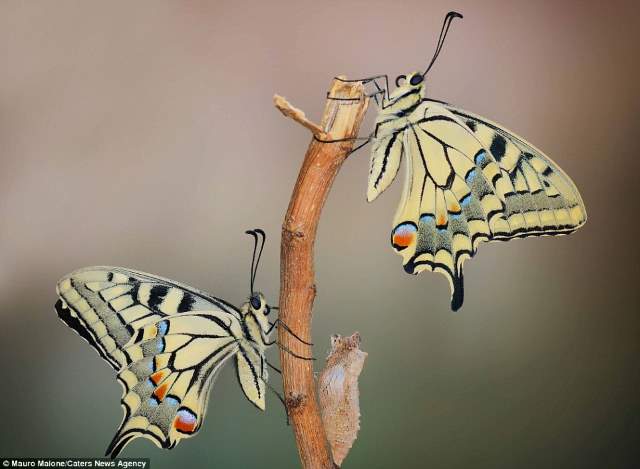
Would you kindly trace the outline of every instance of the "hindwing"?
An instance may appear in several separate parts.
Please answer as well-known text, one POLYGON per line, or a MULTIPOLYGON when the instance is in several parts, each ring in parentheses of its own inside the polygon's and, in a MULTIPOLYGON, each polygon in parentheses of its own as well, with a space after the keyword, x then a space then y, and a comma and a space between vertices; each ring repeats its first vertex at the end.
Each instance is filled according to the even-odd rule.
POLYGON ((144 437, 150 439, 159 447, 172 448, 183 438, 192 436, 200 429, 205 416, 208 397, 213 383, 222 365, 237 352, 241 328, 240 324, 232 314, 216 311, 173 315, 139 329, 124 350, 134 361, 118 372, 118 380, 123 388, 122 405, 125 413, 123 421, 107 450, 107 455, 114 457, 135 437, 144 437))

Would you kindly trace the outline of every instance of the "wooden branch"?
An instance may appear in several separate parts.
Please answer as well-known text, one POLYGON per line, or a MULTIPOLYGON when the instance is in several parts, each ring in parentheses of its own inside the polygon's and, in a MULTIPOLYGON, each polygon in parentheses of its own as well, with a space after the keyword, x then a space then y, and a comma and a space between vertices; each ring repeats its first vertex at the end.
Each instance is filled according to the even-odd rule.
MULTIPOLYGON (((323 143, 314 138, 309 145, 298 177, 282 227, 281 260, 280 320, 306 342, 311 342, 311 329, 312 307, 316 292, 313 262, 313 250, 320 214, 337 173, 354 144, 354 139, 333 143, 323 143)), ((280 353, 285 401, 295 436, 301 461, 304 468, 334 469, 316 397, 312 362, 295 357, 281 348, 280 353)), ((336 79, 332 83, 328 96, 339 98, 343 100, 327 99, 320 127, 309 121, 304 115, 279 96, 274 97, 274 103, 283 113, 310 130, 319 138, 326 140, 350 139, 356 137, 368 105, 362 82, 346 83, 336 79)), ((312 353, 311 347, 300 342, 283 327, 278 327, 278 339, 280 344, 299 356, 311 357, 312 353)))

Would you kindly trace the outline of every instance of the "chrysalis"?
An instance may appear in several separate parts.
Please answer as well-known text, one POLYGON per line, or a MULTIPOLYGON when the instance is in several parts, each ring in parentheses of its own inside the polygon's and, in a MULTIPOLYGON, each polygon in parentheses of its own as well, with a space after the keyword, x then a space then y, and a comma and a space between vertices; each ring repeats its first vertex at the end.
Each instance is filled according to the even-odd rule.
POLYGON ((331 350, 327 359, 325 367, 319 376, 318 382, 319 398, 321 414, 328 440, 331 446, 334 462, 340 467, 357 436, 360 426, 360 416, 358 378, 364 365, 364 361, 368 354, 360 350, 360 334, 356 331, 352 336, 343 338, 339 335, 332 335, 331 340, 331 350))

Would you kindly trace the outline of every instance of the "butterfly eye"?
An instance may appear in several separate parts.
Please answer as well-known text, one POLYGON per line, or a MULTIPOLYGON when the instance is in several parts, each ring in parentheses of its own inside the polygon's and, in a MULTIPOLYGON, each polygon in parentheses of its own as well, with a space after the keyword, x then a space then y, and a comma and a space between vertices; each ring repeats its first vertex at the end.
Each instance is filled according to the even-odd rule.
POLYGON ((400 75, 396 78, 395 82, 396 86, 397 87, 401 86, 400 83, 401 81, 405 81, 406 80, 406 76, 404 75, 400 75))
POLYGON ((267 316, 270 314, 271 309, 272 308, 268 305, 265 306, 264 315, 267 316))
POLYGON ((414 74, 410 79, 410 84, 413 86, 415 86, 419 84, 423 81, 423 76, 419 74, 414 74))
POLYGON ((261 306, 261 302, 259 297, 255 295, 250 298, 250 303, 251 307, 255 310, 259 310, 261 306))

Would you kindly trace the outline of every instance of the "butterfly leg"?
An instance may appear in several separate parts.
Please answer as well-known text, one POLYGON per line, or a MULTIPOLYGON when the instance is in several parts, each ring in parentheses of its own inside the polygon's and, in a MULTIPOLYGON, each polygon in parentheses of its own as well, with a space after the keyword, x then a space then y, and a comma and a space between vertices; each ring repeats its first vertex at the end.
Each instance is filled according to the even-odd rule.
MULTIPOLYGON (((302 343, 306 345, 313 346, 313 343, 307 342, 302 339, 296 334, 282 321, 278 318, 274 323, 270 323, 271 325, 269 329, 267 330, 266 334, 269 334, 273 329, 279 325, 281 325, 283 329, 290 333, 292 336, 302 343)), ((271 309, 275 309, 277 308, 273 308, 271 309)))
POLYGON ((354 137, 338 139, 328 140, 323 140, 318 138, 314 135, 314 139, 322 143, 334 143, 346 141, 357 141, 359 140, 364 142, 359 144, 351 150, 347 156, 351 155, 353 153, 367 144, 368 144, 375 135, 375 132, 366 137, 367 138, 361 137, 354 137))
POLYGON ((272 364, 268 361, 266 361, 267 365, 272 369, 277 372, 277 373, 282 374, 281 370, 272 364))
POLYGON ((265 345, 269 346, 274 344, 277 343, 278 347, 282 350, 288 353, 296 358, 302 359, 303 360, 314 361, 317 359, 314 357, 306 357, 298 355, 285 346, 279 342, 275 340, 272 342, 265 342, 265 345))
POLYGON ((285 410, 286 419, 286 423, 288 427, 290 424, 288 411, 284 397, 272 386, 265 380, 261 378, 260 378, 265 384, 267 388, 273 392, 278 398, 279 400, 282 404, 285 410))
POLYGON ((366 138, 364 142, 358 145, 349 152, 349 156, 350 155, 356 151, 363 147, 371 141, 372 136, 370 134, 370 136, 366 138))
MULTIPOLYGON (((384 101, 385 90, 381 89, 375 81, 377 89, 378 87, 377 91, 370 93, 366 93, 365 96, 369 98, 373 97, 376 103, 380 107, 381 105, 383 109, 385 108, 384 101), (383 94, 383 100, 382 105, 378 100, 378 95, 383 94)), ((328 91, 326 97, 326 98, 330 100, 355 103, 360 101, 360 98, 344 98, 331 96, 328 91)))
MULTIPOLYGON (((383 99, 389 100, 389 90, 388 75, 384 75, 379 75, 365 78, 361 79, 351 79, 349 80, 336 77, 335 79, 344 83, 361 82, 365 84, 373 82, 380 93, 381 91, 383 95, 383 99), (385 81, 384 88, 381 88, 376 79, 384 78, 385 81)), ((384 109, 384 103, 383 106, 384 109)))

